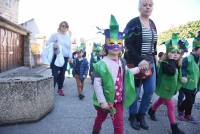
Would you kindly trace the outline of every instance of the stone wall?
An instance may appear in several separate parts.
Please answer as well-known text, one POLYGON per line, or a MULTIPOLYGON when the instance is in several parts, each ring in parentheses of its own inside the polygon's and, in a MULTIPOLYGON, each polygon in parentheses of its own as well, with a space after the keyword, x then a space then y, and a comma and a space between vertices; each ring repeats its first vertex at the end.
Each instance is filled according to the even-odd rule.
POLYGON ((1 16, 11 21, 12 22, 17 24, 18 22, 18 12, 19 4, 19 0, 0 0, 0 16, 1 16))
POLYGON ((44 116, 50 111, 53 109, 54 105, 54 96, 53 79, 52 77, 35 74, 30 74, 26 75, 20 74, 11 74, 13 75, 8 75, 0 78, 0 125, 5 124, 9 124, 21 122, 37 121, 38 120, 44 116))

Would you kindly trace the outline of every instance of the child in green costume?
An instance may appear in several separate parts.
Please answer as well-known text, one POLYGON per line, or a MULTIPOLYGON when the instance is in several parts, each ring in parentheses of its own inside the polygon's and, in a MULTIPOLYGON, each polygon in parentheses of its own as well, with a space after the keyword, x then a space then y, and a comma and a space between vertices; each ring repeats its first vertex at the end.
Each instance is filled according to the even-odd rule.
POLYGON ((123 106, 128 107, 132 104, 135 99, 136 95, 135 91, 134 76, 133 74, 139 73, 140 71, 139 67, 131 68, 133 69, 128 69, 124 61, 120 57, 123 47, 123 33, 119 31, 119 27, 116 20, 114 16, 111 16, 110 29, 104 30, 105 40, 104 51, 105 49, 106 56, 101 60, 94 65, 94 71, 95 75, 94 80, 94 94, 93 99, 94 105, 97 111, 97 114, 93 128, 93 134, 99 134, 102 124, 107 117, 108 113, 112 116, 112 120, 114 128, 114 134, 123 134, 123 106))
POLYGON ((159 97, 153 104, 149 110, 148 113, 153 121, 155 121, 157 120, 155 114, 155 113, 159 106, 163 104, 167 106, 167 110, 168 116, 170 123, 172 131, 172 134, 184 134, 184 132, 179 129, 176 123, 176 121, 174 111, 174 105, 172 99, 172 97, 176 94, 178 87, 178 81, 180 77, 179 76, 180 65, 178 65, 178 59, 180 59, 180 52, 178 48, 178 34, 174 33, 172 35, 172 39, 168 40, 170 41, 165 42, 166 48, 166 59, 160 62, 160 64, 158 68, 157 82, 156 89, 156 93, 159 97))
POLYGON ((194 118, 191 116, 192 112, 192 108, 195 101, 195 97, 197 92, 199 79, 200 75, 199 69, 199 65, 200 47, 200 30, 197 37, 194 37, 193 45, 193 49, 190 55, 186 57, 183 59, 182 72, 182 80, 184 83, 182 86, 181 90, 183 93, 185 97, 185 98, 181 104, 179 105, 178 110, 179 115, 178 116, 180 120, 184 120, 191 121, 195 122, 194 118))

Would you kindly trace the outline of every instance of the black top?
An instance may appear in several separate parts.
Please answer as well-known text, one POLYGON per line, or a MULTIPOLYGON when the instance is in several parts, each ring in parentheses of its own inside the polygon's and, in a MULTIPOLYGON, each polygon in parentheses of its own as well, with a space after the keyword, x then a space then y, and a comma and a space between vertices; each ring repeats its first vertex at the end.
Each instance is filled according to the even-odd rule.
POLYGON ((166 74, 170 76, 171 76, 175 75, 177 67, 176 61, 172 59, 168 59, 168 60, 165 61, 167 62, 161 62, 161 68, 164 74, 166 74))
MULTIPOLYGON (((141 54, 142 50, 142 25, 140 21, 139 17, 136 17, 129 21, 124 30, 125 36, 126 34, 125 44, 126 50, 124 55, 125 61, 126 59, 127 64, 134 64, 135 66, 139 65, 137 64, 144 59, 141 54)), ((156 27, 153 21, 150 18, 150 27, 157 33, 156 27)), ((157 40, 156 40, 153 45, 154 51, 152 54, 153 58, 157 53, 156 44, 157 44, 157 40)))

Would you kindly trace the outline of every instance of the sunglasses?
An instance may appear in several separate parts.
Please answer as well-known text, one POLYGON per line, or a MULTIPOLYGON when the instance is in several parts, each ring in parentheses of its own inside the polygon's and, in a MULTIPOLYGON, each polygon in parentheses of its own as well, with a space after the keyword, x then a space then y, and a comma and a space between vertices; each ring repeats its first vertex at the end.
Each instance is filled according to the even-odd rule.
POLYGON ((61 25, 61 27, 66 28, 70 27, 67 25, 61 25))

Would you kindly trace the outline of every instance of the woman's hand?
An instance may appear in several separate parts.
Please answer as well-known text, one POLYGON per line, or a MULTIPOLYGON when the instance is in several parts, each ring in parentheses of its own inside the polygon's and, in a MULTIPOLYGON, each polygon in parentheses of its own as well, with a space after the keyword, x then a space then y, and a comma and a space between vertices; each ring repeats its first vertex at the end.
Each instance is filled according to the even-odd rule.
POLYGON ((138 67, 141 69, 139 70, 145 71, 149 69, 149 64, 146 60, 142 60, 138 65, 138 67))

